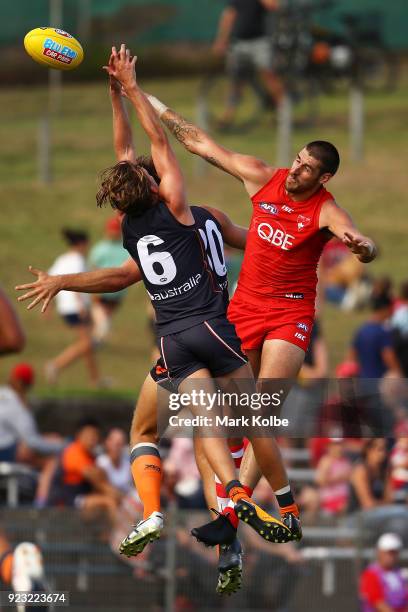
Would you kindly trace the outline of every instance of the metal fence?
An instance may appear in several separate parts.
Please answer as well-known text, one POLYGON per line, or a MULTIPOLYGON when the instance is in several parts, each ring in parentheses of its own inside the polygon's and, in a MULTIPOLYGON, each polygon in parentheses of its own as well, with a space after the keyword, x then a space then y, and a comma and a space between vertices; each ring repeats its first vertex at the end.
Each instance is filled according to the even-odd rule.
MULTIPOLYGON (((295 612, 306 610, 322 612, 358 612, 358 576, 365 564, 374 554, 373 545, 378 534, 364 530, 361 521, 342 527, 340 523, 305 526, 303 542, 298 549, 302 556, 302 561, 292 561, 281 556, 284 545, 266 544, 245 525, 240 532, 244 549, 244 585, 239 593, 227 598, 216 595, 216 552, 198 544, 189 534, 189 528, 209 519, 205 513, 181 513, 175 508, 168 508, 166 530, 161 539, 147 548, 144 554, 129 563, 117 554, 117 543, 129 527, 125 521, 113 530, 100 520, 85 521, 77 511, 68 509, 33 510, 25 508, 9 509, 3 508, 0 512, 0 524, 12 543, 32 541, 38 544, 43 552, 49 589, 70 592, 70 609, 114 611, 121 610, 135 611, 144 610, 175 612, 183 610, 225 610, 295 612)), ((408 521, 405 515, 405 528, 408 521)))

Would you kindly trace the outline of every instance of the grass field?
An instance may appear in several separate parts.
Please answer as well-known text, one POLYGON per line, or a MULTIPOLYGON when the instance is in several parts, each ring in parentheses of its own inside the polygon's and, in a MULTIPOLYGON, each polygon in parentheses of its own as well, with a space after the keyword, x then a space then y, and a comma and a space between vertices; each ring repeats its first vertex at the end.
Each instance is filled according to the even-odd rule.
MULTIPOLYGON (((36 156, 38 120, 46 104, 46 90, 41 88, 0 90, 2 114, 0 137, 3 145, 1 149, 2 221, 0 228, 1 284, 12 297, 14 285, 30 280, 27 268, 29 264, 46 269, 64 248, 59 229, 65 225, 88 228, 93 242, 99 239, 105 221, 111 211, 96 209, 95 196, 98 172, 113 162, 109 100, 103 84, 64 86, 60 109, 53 122, 53 166, 54 180, 51 186, 41 186, 37 179, 36 156)), ((325 98, 321 101, 322 114, 317 127, 295 133, 294 150, 310 139, 321 138, 334 141, 341 151, 343 162, 339 174, 330 185, 339 202, 349 210, 363 231, 376 239, 381 247, 381 256, 369 269, 373 275, 390 274, 397 282, 406 277, 408 218, 406 211, 408 137, 406 103, 408 88, 405 84, 393 95, 376 95, 367 99, 367 131, 365 160, 360 165, 350 161, 347 121, 347 97, 325 98)), ((102 373, 113 378, 116 389, 137 390, 149 366, 150 339, 145 322, 146 299, 142 286, 131 288, 123 308, 118 315, 111 341, 99 354, 102 373)), ((240 183, 211 167, 205 176, 196 176, 196 160, 175 145, 187 179, 190 202, 210 204, 224 209, 238 222, 247 223, 250 212, 249 202, 240 183)), ((55 314, 47 320, 37 312, 27 312, 23 305, 17 305, 29 340, 22 357, 38 367, 38 393, 48 392, 42 377, 43 363, 68 343, 70 335, 55 314)), ((323 324, 329 344, 332 366, 341 358, 354 329, 363 315, 349 315, 329 307, 324 312, 323 324)), ((221 141, 227 146, 273 161, 275 157, 275 138, 273 123, 265 118, 265 122, 250 134, 222 136, 221 141)), ((188 117, 194 117, 197 81, 149 82, 146 87, 188 117)), ((61 376, 59 389, 73 391, 87 388, 82 365, 78 363, 61 376)), ((0 379, 4 379, 11 364, 19 360, 20 356, 1 360, 0 379)), ((147 151, 146 141, 137 127, 135 134, 139 152, 147 151)))

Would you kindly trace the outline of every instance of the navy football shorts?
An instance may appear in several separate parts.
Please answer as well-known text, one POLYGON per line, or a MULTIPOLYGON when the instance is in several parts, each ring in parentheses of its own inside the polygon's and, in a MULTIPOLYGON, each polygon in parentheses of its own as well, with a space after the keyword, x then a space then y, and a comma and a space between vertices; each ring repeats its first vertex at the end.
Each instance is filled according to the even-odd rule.
POLYGON ((170 382, 177 382, 177 386, 190 375, 201 369, 208 369, 214 378, 220 377, 231 373, 249 361, 241 349, 241 342, 235 331, 235 327, 224 317, 219 317, 201 323, 185 330, 159 338, 159 348, 161 356, 150 373, 154 381, 164 386, 170 382))

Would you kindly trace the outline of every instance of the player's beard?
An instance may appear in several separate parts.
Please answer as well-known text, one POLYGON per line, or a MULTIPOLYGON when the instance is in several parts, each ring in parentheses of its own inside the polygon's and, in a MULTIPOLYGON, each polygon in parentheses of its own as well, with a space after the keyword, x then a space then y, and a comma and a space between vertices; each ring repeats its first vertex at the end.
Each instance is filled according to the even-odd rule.
POLYGON ((298 179, 290 177, 290 174, 285 181, 285 187, 287 192, 291 194, 300 194, 308 191, 315 186, 315 180, 309 184, 301 183, 298 179))
POLYGON ((289 176, 288 176, 285 182, 285 186, 286 190, 288 193, 292 193, 294 194, 303 191, 303 187, 299 184, 298 180, 289 176))

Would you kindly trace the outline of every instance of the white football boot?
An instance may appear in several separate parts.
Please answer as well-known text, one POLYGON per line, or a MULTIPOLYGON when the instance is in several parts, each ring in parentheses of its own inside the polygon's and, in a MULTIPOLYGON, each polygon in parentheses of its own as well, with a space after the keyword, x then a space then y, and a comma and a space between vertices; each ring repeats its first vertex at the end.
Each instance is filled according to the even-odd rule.
POLYGON ((140 521, 134 527, 134 528, 129 534, 121 543, 118 551, 128 557, 135 556, 141 553, 148 543, 160 538, 163 527, 163 517, 162 513, 155 511, 148 518, 140 521))

